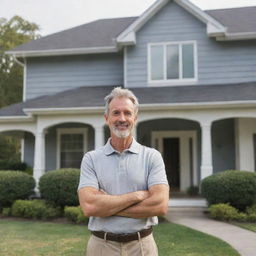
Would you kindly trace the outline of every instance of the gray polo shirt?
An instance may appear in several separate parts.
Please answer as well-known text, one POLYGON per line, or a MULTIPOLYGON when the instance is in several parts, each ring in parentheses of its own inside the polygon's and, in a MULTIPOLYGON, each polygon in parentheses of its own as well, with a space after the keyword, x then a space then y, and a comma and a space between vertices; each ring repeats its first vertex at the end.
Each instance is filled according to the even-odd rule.
MULTIPOLYGON (((168 184, 166 176, 164 163, 160 153, 155 149, 140 145, 134 138, 133 141, 129 149, 127 149, 121 153, 117 152, 111 145, 110 140, 101 148, 89 152, 84 155, 81 165, 81 170, 80 181, 78 189, 85 187, 92 187, 98 189, 102 189, 111 195, 118 195, 132 192, 140 190, 148 190, 151 186, 159 184, 168 184)), ((139 219, 115 216, 109 217, 90 217, 88 229, 92 231, 102 231, 116 233, 132 233, 149 227, 158 223, 157 217, 145 218, 139 219)))

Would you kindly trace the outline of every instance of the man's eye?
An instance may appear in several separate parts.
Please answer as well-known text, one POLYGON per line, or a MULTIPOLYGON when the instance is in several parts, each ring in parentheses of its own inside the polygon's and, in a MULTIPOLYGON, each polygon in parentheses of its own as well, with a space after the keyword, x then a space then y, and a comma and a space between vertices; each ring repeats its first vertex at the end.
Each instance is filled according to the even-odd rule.
POLYGON ((125 112, 126 117, 127 116, 131 116, 133 114, 130 112, 125 112))
POLYGON ((119 111, 115 111, 114 110, 113 115, 119 115, 119 111))

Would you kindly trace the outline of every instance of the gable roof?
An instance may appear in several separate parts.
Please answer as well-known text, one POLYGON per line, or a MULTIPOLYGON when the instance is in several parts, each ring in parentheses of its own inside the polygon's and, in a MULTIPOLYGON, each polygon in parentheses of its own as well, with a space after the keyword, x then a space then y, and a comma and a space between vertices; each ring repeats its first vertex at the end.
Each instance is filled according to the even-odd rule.
POLYGON ((224 25, 227 29, 227 33, 244 33, 256 31, 256 6, 251 6, 253 7, 232 8, 226 9, 206 10, 205 12, 207 13, 214 18, 224 25))
MULTIPOLYGON (((226 34, 226 39, 233 40, 241 38, 248 39, 253 38, 251 39, 256 39, 256 6, 251 6, 253 7, 247 7, 227 9, 209 10, 205 11, 207 13, 223 24, 224 24, 227 29, 226 34)), ((225 37, 220 37, 216 39, 222 40, 225 40, 225 37)))
MULTIPOLYGON (((167 4, 170 0, 158 0, 139 17, 131 17, 99 20, 76 27, 35 40, 17 47, 6 53, 13 54, 17 57, 36 56, 64 55, 73 54, 99 53, 106 52, 117 52, 121 45, 129 45, 136 44, 136 33, 144 24, 167 4)), ((199 8, 187 0, 172 0, 193 15, 206 24, 207 28, 207 33, 209 37, 216 37, 217 40, 233 40, 256 39, 256 7, 249 7, 203 11, 199 8)))
POLYGON ((31 56, 36 55, 40 52, 40 56, 45 55, 73 54, 86 53, 116 51, 118 50, 116 43, 116 37, 128 26, 138 17, 127 17, 125 18, 106 19, 98 20, 69 29, 56 33, 34 40, 19 46, 8 52, 11 53, 22 53, 26 56, 31 56))
MULTIPOLYGON (((256 104, 256 83, 244 83, 240 84, 231 84, 207 85, 164 87, 154 88, 156 87, 134 88, 131 89, 139 99, 141 109, 142 108, 148 108, 155 109, 162 106, 167 106, 181 108, 184 106, 189 107, 195 106, 197 107, 210 105, 215 108, 219 105, 228 105, 232 104, 241 106, 242 103, 247 104, 256 104)), ((98 87, 82 87, 62 92, 48 96, 43 96, 20 103, 16 104, 0 109, 0 120, 6 117, 14 116, 14 117, 30 115, 39 113, 41 114, 45 113, 49 114, 74 112, 83 111, 103 111, 104 107, 104 97, 114 88, 110 86, 100 86, 98 87)))

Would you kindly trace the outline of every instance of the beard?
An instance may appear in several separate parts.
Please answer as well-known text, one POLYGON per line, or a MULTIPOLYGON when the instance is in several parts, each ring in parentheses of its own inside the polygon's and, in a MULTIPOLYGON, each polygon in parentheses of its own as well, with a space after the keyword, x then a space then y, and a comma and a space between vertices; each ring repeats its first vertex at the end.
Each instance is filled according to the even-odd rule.
POLYGON ((134 127, 129 124, 130 123, 124 122, 116 122, 111 128, 111 130, 115 136, 117 136, 119 138, 126 138, 130 136, 132 132, 134 127), (120 126, 126 126, 126 129, 124 130, 120 130, 119 127, 120 126))

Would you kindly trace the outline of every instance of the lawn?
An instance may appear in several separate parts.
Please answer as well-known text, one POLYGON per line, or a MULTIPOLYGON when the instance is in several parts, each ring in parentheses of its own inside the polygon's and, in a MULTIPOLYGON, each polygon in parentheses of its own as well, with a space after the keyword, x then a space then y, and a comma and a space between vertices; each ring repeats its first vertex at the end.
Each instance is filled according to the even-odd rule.
POLYGON ((251 231, 256 232, 256 223, 232 223, 234 224, 245 229, 247 229, 251 231))
MULTIPOLYGON (((3 256, 58 256, 80 256, 84 255, 85 246, 89 236, 89 232, 85 226, 45 222, 21 221, 10 220, 4 219, 0 219, 0 255, 3 256)), ((154 235, 159 248, 159 255, 162 256, 237 256, 240 255, 228 245, 220 240, 202 233, 185 227, 170 223, 162 223, 154 229, 154 235)))

